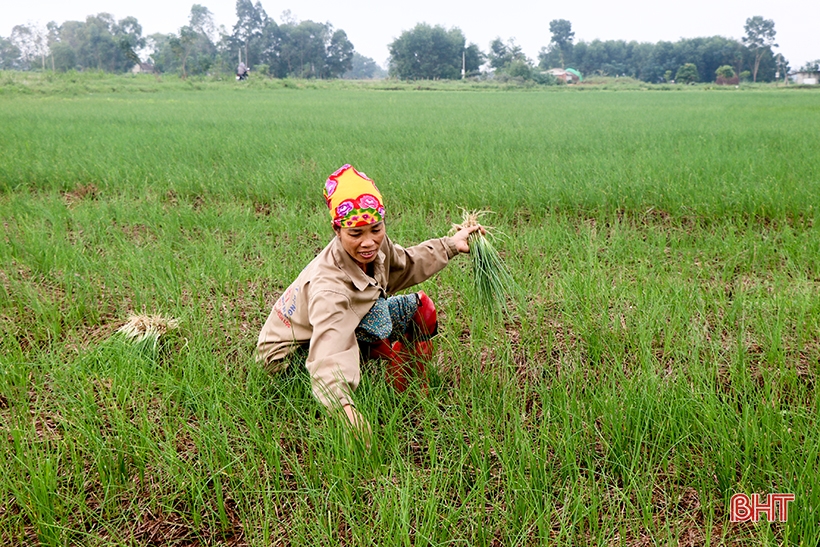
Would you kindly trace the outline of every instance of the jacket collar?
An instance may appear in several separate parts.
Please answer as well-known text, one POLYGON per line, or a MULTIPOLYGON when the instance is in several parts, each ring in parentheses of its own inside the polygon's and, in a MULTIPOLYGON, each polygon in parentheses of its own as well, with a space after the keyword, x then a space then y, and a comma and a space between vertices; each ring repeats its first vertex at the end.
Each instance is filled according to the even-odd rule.
MULTIPOLYGON (((366 275, 358 265, 342 246, 341 241, 337 236, 334 236, 332 251, 335 262, 350 278, 354 286, 361 292, 371 285, 382 287, 386 285, 385 268, 385 255, 381 247, 380 248, 373 263, 373 277, 366 275)), ((385 246, 386 237, 381 246, 385 246)))

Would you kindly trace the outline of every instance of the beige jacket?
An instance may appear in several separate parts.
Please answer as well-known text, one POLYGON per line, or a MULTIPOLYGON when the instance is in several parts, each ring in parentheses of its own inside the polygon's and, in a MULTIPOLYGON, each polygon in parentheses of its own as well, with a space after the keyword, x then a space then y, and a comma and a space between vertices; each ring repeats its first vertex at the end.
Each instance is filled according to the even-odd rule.
POLYGON ((306 366, 312 378, 313 394, 326 406, 351 404, 350 395, 360 382, 359 350, 354 330, 380 296, 386 296, 422 282, 443 269, 458 251, 452 238, 433 239, 406 249, 385 238, 374 262, 373 277, 366 275, 344 249, 338 237, 334 239, 312 260, 276 302, 259 336, 256 357, 272 371, 282 370, 287 365, 280 360, 301 345, 310 343, 306 366))

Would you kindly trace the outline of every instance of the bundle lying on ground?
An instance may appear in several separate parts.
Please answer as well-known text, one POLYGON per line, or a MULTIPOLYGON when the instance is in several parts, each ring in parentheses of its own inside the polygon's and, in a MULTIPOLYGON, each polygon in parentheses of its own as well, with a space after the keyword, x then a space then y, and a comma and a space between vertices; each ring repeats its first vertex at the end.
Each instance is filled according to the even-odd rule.
MULTIPOLYGON (((519 291, 518 287, 507 267, 492 243, 487 237, 478 230, 470 235, 468 241, 474 276, 474 284, 478 301, 485 310, 493 312, 507 309, 507 299, 515 297, 519 291)), ((465 211, 462 224, 453 227, 458 229, 477 225, 480 218, 490 211, 465 211)))
POLYGON ((166 317, 159 315, 143 315, 131 315, 126 323, 116 331, 123 334, 134 343, 137 344, 147 340, 155 345, 161 336, 170 331, 179 329, 179 320, 174 318, 166 317))

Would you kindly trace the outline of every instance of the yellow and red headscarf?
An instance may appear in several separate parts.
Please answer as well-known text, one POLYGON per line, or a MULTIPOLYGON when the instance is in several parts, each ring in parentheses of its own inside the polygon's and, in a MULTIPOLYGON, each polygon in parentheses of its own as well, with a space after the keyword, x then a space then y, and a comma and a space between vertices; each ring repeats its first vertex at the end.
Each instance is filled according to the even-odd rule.
POLYGON ((325 184, 324 196, 326 200, 334 226, 345 228, 370 225, 384 220, 385 211, 381 194, 371 179, 355 170, 351 165, 347 164, 329 176, 325 184))

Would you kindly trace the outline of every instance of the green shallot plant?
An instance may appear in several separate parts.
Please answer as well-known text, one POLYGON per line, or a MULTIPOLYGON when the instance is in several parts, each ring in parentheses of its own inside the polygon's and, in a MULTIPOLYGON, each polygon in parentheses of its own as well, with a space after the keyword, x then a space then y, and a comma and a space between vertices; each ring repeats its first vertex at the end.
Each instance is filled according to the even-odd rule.
MULTIPOLYGON (((514 299, 519 293, 519 288, 506 265, 493 244, 488 237, 479 230, 472 233, 469 237, 468 241, 474 277, 474 284, 478 301, 482 307, 493 315, 498 311, 507 310, 507 298, 514 299)), ((453 227, 457 229, 479 225, 479 219, 491 211, 464 211, 462 223, 453 227)))

